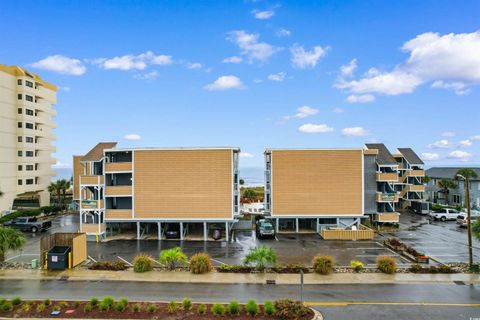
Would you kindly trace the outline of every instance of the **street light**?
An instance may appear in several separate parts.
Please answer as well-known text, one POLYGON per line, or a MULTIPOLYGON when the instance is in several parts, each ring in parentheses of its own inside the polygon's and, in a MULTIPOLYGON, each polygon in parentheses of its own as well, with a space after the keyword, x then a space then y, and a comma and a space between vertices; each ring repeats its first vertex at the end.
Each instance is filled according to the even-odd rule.
POLYGON ((470 270, 472 268, 473 260, 472 244, 471 223, 471 213, 470 204, 469 183, 469 179, 468 179, 464 176, 460 174, 457 174, 456 177, 461 179, 465 181, 464 185, 465 191, 465 198, 466 196, 465 202, 467 209, 467 230, 468 244, 469 262, 469 266, 470 270))

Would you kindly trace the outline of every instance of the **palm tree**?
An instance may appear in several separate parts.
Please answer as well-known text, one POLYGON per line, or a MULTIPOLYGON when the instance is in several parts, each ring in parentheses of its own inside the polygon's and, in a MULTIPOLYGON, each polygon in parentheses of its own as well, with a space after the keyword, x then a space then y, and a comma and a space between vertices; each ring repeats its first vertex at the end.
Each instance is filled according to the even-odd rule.
POLYGON ((55 194, 57 203, 59 204, 60 203, 61 193, 60 185, 59 185, 58 181, 54 182, 51 182, 47 189, 48 190, 50 194, 55 194))
POLYGON ((442 193, 443 193, 445 197, 445 201, 448 206, 449 203, 449 195, 450 189, 453 189, 457 187, 457 185, 454 180, 448 179, 442 179, 438 182, 438 186, 442 189, 442 193))
POLYGON ((254 265, 257 270, 264 270, 267 265, 274 265, 277 260, 277 256, 275 251, 271 248, 264 245, 260 245, 258 247, 250 249, 249 254, 245 257, 244 262, 245 265, 254 265))
POLYGON ((0 262, 5 262, 5 256, 8 250, 19 250, 26 243, 26 239, 24 235, 19 231, 13 228, 0 226, 0 262))
POLYGON ((69 187, 71 186, 70 181, 65 179, 62 179, 58 181, 57 182, 62 195, 62 203, 65 208, 66 206, 66 191, 71 188, 69 187))
POLYGON ((468 242, 469 262, 469 266, 472 270, 473 261, 472 240, 471 210, 470 205, 470 191, 469 193, 470 185, 470 179, 479 177, 478 176, 474 169, 468 168, 464 168, 457 171, 456 177, 465 181, 464 185, 465 191, 465 203, 467 210, 467 230, 468 242))

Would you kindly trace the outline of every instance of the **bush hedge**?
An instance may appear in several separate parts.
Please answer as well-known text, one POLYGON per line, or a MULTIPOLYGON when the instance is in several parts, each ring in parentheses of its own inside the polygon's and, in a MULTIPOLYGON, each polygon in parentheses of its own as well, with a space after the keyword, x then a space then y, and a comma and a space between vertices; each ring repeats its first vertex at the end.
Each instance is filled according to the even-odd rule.
POLYGON ((127 264, 120 260, 115 260, 113 261, 101 261, 95 262, 88 266, 88 269, 93 270, 101 270, 118 271, 122 271, 128 269, 128 268, 127 264))
POLYGON ((334 261, 332 257, 330 256, 318 255, 313 258, 312 262, 313 268, 316 273, 325 275, 330 274, 333 270, 334 261))
POLYGON ((133 261, 134 267, 134 272, 141 273, 151 271, 153 270, 153 259, 151 256, 144 254, 140 254, 136 256, 135 257, 133 261))
POLYGON ((391 274, 395 273, 397 268, 396 263, 396 261, 394 257, 386 256, 379 256, 376 261, 377 263, 377 268, 382 272, 387 274, 391 274))
POLYGON ((211 272, 213 268, 212 265, 211 260, 209 255, 205 253, 198 253, 194 255, 193 255, 190 260, 190 272, 194 274, 202 274, 206 273, 211 272))
POLYGON ((275 315, 279 318, 289 320, 294 319, 298 319, 308 314, 309 310, 308 308, 304 306, 301 302, 288 299, 282 299, 274 302, 275 311, 275 315))

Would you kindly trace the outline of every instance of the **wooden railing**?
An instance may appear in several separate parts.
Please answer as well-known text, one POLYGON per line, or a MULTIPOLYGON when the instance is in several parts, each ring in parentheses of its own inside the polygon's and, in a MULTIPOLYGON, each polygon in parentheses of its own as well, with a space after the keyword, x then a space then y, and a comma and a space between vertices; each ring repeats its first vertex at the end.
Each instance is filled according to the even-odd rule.
POLYGON ((105 172, 125 172, 132 171, 132 162, 113 162, 109 163, 105 163, 105 172))
POLYGON ((97 234, 104 233, 105 231, 105 223, 101 224, 100 225, 100 233, 99 230, 99 225, 95 223, 96 224, 87 224, 83 223, 81 227, 81 232, 89 234, 97 234))
POLYGON ((82 200, 81 203, 81 209, 100 209, 104 207, 104 200, 82 200))
POLYGON ((130 209, 108 209, 105 211, 105 215, 106 219, 131 219, 132 217, 132 210, 130 209))
POLYGON ((379 213, 378 216, 378 222, 398 222, 399 220, 399 214, 394 212, 386 212, 382 213, 379 213))
POLYGON ((366 227, 361 224, 359 230, 348 230, 337 228, 333 228, 321 231, 320 234, 323 239, 328 240, 369 240, 373 239, 375 234, 373 230, 366 227))
POLYGON ((376 176, 376 180, 379 181, 388 181, 397 182, 398 180, 398 174, 395 172, 392 172, 388 173, 377 173, 376 176))
POLYGON ((80 184, 89 185, 95 185, 104 184, 104 176, 102 175, 97 175, 93 176, 80 176, 80 184))
POLYGON ((125 195, 128 196, 132 195, 132 186, 106 186, 105 191, 105 195, 108 196, 121 196, 125 195))

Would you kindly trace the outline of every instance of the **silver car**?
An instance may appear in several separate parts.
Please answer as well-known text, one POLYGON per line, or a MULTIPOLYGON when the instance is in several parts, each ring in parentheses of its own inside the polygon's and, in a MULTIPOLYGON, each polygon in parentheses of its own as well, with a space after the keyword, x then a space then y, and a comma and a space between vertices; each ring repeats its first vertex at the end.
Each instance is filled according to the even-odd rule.
MULTIPOLYGON (((466 213, 462 213, 457 216, 456 222, 459 226, 460 227, 467 227, 468 222, 467 215, 466 213)), ((479 218, 480 216, 477 214, 473 214, 472 212, 471 217, 471 222, 472 224, 476 222, 479 218)))

